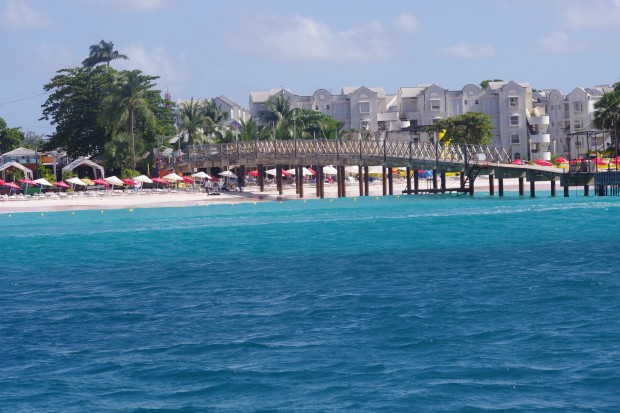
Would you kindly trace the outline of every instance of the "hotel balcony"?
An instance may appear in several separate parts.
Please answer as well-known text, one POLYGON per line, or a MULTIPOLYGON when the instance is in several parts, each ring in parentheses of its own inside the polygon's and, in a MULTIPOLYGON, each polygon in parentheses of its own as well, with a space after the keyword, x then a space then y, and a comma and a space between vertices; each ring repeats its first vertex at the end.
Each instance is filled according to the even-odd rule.
POLYGON ((550 118, 547 114, 542 116, 531 116, 527 119, 529 124, 534 126, 543 125, 549 125, 550 123, 550 118))
POLYGON ((529 136, 533 144, 545 144, 549 145, 551 142, 551 135, 549 134, 533 134, 529 136))

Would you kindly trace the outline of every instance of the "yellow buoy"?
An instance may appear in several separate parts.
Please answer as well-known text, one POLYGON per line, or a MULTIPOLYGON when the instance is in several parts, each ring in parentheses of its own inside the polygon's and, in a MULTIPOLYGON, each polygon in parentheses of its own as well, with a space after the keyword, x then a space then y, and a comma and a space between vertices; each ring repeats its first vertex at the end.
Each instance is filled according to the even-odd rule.
POLYGON ((127 211, 132 212, 134 211, 134 210, 132 208, 127 211))

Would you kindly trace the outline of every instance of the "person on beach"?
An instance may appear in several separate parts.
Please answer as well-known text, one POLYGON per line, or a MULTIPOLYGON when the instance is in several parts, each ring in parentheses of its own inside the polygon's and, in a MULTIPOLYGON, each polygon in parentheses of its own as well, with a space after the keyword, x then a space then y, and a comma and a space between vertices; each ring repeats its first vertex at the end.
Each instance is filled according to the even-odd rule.
POLYGON ((210 186, 210 180, 206 179, 204 184, 205 190, 208 196, 211 193, 209 192, 210 186))

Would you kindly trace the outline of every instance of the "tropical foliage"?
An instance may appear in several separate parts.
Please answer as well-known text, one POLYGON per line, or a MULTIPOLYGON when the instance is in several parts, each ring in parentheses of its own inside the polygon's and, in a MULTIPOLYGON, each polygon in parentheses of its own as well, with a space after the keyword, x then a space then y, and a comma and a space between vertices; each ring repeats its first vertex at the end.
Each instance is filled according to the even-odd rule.
POLYGON ((19 147, 24 137, 24 133, 18 128, 9 128, 5 120, 0 117, 0 153, 4 153, 10 151, 19 147))
POLYGON ((438 120, 432 125, 426 127, 426 131, 439 133, 445 131, 444 140, 454 144, 460 144, 458 143, 487 145, 491 143, 494 137, 493 132, 494 126, 488 115, 477 112, 469 112, 461 115, 438 120))
POLYGON ((119 53, 118 51, 114 50, 114 46, 112 42, 106 42, 102 39, 98 44, 90 46, 90 50, 89 55, 81 64, 85 67, 93 67, 101 63, 106 63, 106 66, 109 67, 110 61, 118 59, 128 60, 127 56, 119 53))
POLYGON ((620 127, 620 82, 613 84, 613 91, 606 93, 595 103, 594 107, 595 109, 593 123, 596 128, 602 130, 607 130, 611 131, 612 141, 612 146, 610 149, 612 153, 615 153, 618 147, 618 138, 620 127))

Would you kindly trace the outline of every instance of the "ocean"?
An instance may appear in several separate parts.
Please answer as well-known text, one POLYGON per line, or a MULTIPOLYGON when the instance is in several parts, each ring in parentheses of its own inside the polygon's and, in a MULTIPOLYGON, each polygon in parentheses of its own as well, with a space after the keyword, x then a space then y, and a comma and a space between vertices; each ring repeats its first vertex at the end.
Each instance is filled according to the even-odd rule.
POLYGON ((124 210, 0 214, 0 412, 337 412, 620 412, 620 197, 550 197, 540 192, 536 198, 444 195, 373 197, 124 210))

